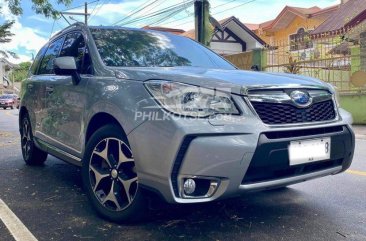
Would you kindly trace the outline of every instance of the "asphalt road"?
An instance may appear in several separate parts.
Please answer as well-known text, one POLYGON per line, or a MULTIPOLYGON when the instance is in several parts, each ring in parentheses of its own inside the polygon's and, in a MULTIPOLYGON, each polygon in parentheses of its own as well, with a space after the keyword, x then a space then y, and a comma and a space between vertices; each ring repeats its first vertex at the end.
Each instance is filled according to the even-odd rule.
MULTIPOLYGON (((17 110, 0 110, 0 198, 38 240, 232 240, 256 240, 260 241, 275 240, 324 240, 335 241, 339 240, 366 241, 366 140, 357 139, 355 158, 350 170, 344 173, 295 185, 279 191, 269 191, 249 194, 240 198, 198 205, 169 205, 156 199, 151 203, 149 219, 141 223, 130 225, 120 225, 103 220, 96 216, 82 191, 80 170, 51 156, 43 167, 27 167, 22 160, 18 133, 17 110)), ((13 240, 7 226, 0 221, 0 240, 13 240)))

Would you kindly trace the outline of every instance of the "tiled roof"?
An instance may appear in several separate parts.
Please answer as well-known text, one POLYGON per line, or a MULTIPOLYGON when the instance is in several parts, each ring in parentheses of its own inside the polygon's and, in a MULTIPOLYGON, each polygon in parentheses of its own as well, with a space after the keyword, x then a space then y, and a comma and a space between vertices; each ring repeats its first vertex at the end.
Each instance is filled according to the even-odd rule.
POLYGON ((285 24, 283 23, 290 20, 285 17, 291 14, 294 16, 299 16, 303 18, 316 18, 321 16, 325 14, 328 14, 337 10, 339 5, 335 5, 330 7, 322 9, 316 6, 314 6, 310 8, 304 8, 288 6, 285 7, 274 20, 268 21, 261 24, 260 23, 260 28, 265 29, 270 29, 275 28, 278 24, 279 22, 282 29, 285 24))
POLYGON ((193 39, 195 39, 195 29, 190 29, 192 30, 189 30, 182 34, 180 35, 193 39))
POLYGON ((317 34, 335 31, 340 30, 344 27, 356 17, 360 15, 362 12, 366 11, 366 0, 350 0, 344 4, 341 5, 338 10, 331 15, 325 22, 317 27, 312 33, 313 34, 317 34))
POLYGON ((258 29, 259 28, 259 24, 244 23, 245 26, 249 28, 249 29, 253 31, 258 29))

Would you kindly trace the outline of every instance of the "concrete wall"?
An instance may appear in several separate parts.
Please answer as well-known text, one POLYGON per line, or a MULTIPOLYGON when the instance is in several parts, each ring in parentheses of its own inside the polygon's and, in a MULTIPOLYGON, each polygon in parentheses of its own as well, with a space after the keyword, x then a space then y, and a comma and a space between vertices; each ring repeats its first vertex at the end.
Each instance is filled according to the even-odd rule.
POLYGON ((247 52, 245 52, 237 54, 232 55, 224 56, 227 60, 234 64, 234 65, 240 69, 246 70, 250 70, 253 65, 253 52, 251 51, 247 52))
POLYGON ((340 104, 342 108, 343 108, 352 114, 353 118, 355 124, 366 124, 366 95, 356 94, 354 95, 341 95, 340 98, 340 104))

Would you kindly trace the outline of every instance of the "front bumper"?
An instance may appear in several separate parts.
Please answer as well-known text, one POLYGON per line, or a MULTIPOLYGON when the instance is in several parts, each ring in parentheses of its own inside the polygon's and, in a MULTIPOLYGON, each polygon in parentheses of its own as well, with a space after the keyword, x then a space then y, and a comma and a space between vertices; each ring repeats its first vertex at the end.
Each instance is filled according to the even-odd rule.
POLYGON ((139 183, 143 186, 160 194, 167 201, 173 203, 196 203, 237 196, 244 192, 264 190, 288 185, 323 176, 335 174, 344 171, 351 165, 354 149, 354 135, 349 124, 341 120, 332 123, 309 126, 281 127, 272 128, 263 124, 255 115, 251 116, 249 111, 245 117, 239 116, 228 121, 224 120, 217 120, 198 119, 191 121, 182 119, 151 121, 146 121, 130 133, 128 137, 134 156, 139 177, 139 183), (331 159, 290 168, 287 148, 290 141, 312 139, 330 136, 332 143, 331 159), (218 181, 218 188, 210 197, 186 198, 182 191, 183 181, 187 178, 206 178, 218 181))

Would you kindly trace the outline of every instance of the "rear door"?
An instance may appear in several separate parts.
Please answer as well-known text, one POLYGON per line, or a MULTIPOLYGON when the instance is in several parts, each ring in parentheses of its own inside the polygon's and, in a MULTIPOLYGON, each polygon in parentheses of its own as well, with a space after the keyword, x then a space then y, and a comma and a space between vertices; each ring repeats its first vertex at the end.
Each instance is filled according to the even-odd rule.
POLYGON ((46 83, 45 112, 49 119, 44 123, 44 133, 49 138, 49 142, 60 149, 79 157, 81 154, 81 148, 83 137, 82 129, 83 127, 84 110, 86 102, 86 87, 88 79, 92 76, 90 59, 84 39, 83 35, 80 31, 75 31, 67 34, 59 55, 61 57, 70 56, 75 58, 81 80, 77 85, 73 84, 72 77, 70 76, 65 76, 55 75, 46 83))
POLYGON ((44 88, 38 74, 39 65, 47 50, 48 44, 47 44, 41 48, 34 60, 29 72, 29 77, 22 83, 22 87, 20 95, 22 106, 25 106, 27 108, 31 122, 31 125, 34 133, 39 132, 41 127, 42 117, 41 113, 44 107, 44 88))
POLYGON ((53 123, 57 117, 53 116, 49 116, 46 111, 45 100, 47 97, 46 87, 48 83, 53 81, 56 76, 55 75, 53 69, 53 61, 58 55, 61 49, 62 45, 64 41, 64 36, 61 36, 50 43, 41 61, 36 75, 32 79, 34 83, 35 91, 36 92, 34 96, 37 100, 37 111, 36 116, 37 121, 36 123, 37 129, 35 135, 36 137, 48 142, 47 133, 54 131, 53 128, 53 123))

